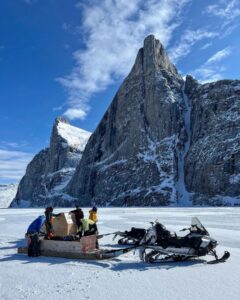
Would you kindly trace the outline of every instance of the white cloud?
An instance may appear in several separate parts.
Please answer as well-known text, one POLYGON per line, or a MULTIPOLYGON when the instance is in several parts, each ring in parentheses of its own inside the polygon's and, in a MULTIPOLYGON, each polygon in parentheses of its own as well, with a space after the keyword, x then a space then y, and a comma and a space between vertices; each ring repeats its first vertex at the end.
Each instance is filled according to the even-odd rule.
POLYGON ((70 108, 66 110, 64 114, 67 117, 71 120, 76 119, 84 119, 86 116, 86 111, 81 110, 81 109, 70 108))
POLYGON ((204 50, 210 47, 211 45, 212 47, 212 42, 208 42, 210 43, 207 43, 200 48, 203 50, 204 50))
POLYGON ((166 47, 171 38, 174 30, 180 23, 180 14, 185 4, 191 0, 151 0, 147 1, 139 0, 121 0, 117 1, 109 0, 104 0, 100 1, 95 0, 78 3, 83 12, 82 19, 81 36, 85 44, 85 49, 80 49, 74 53, 75 66, 70 75, 56 79, 68 90, 68 97, 69 109, 64 113, 73 117, 84 119, 89 110, 89 106, 88 102, 91 95, 105 89, 111 84, 123 78, 129 72, 132 65, 138 49, 142 46, 143 40, 148 34, 154 34, 166 47))
POLYGON ((217 52, 209 58, 206 62, 193 72, 197 79, 204 83, 207 82, 215 81, 223 78, 223 74, 225 70, 225 67, 219 64, 223 59, 230 55, 232 51, 230 47, 227 47, 217 52))
POLYGON ((213 56, 208 59, 207 63, 209 64, 214 63, 220 61, 231 54, 231 49, 232 48, 228 47, 224 49, 219 51, 213 55, 213 56))
POLYGON ((230 0, 226 0, 224 1, 220 1, 220 3, 212 5, 210 5, 206 8, 205 12, 209 14, 214 16, 219 17, 225 21, 222 26, 226 26, 227 25, 238 17, 240 17, 240 1, 238 0, 234 0, 228 1, 230 0))
POLYGON ((20 180, 23 175, 24 175, 27 164, 30 162, 33 157, 33 154, 19 151, 15 151, 7 150, 0 149, 0 180, 2 180, 11 179, 12 181, 19 180, 20 180))
POLYGON ((8 150, 10 148, 15 149, 19 148, 18 149, 28 146, 28 143, 26 141, 16 142, 10 141, 6 141, 2 140, 1 142, 0 140, 0 149, 4 150, 8 150))
POLYGON ((211 39, 217 37, 219 34, 217 32, 213 32, 203 29, 200 29, 196 30, 188 30, 183 33, 181 37, 180 41, 177 45, 170 49, 169 54, 171 60, 175 63, 181 58, 186 56, 190 53, 193 46, 198 42, 204 39, 211 39))

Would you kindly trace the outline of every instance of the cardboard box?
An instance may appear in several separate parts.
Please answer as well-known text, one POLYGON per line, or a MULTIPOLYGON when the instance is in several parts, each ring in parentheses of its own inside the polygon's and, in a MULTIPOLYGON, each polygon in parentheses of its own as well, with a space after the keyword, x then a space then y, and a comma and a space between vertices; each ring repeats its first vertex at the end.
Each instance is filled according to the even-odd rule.
POLYGON ((73 234, 74 236, 77 232, 77 228, 74 217, 72 214, 70 215, 67 213, 63 213, 58 217, 54 217, 53 224, 53 231, 55 236, 59 236, 62 237, 73 234))

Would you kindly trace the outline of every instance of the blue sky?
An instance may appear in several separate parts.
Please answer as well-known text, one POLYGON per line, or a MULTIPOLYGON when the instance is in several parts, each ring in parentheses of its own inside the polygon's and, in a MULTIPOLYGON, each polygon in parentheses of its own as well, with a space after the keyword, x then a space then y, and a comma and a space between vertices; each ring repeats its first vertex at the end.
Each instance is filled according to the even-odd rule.
POLYGON ((122 81, 133 65, 138 49, 142 46, 143 40, 148 34, 154 34, 163 44, 182 75, 191 74, 202 82, 214 81, 222 78, 239 79, 240 47, 240 0, 130 0, 81 0, 0 0, 0 99, 1 103, 0 118, 0 184, 18 181, 24 173, 27 164, 38 151, 48 146, 51 129, 55 116, 64 115, 69 118, 72 124, 93 132, 122 81))

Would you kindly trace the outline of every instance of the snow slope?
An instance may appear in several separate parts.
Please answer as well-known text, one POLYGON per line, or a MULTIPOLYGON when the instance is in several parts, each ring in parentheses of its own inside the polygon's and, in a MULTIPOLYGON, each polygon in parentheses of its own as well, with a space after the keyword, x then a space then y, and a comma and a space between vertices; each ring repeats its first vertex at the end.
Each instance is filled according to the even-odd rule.
POLYGON ((185 158, 189 150, 190 145, 191 127, 191 108, 189 104, 189 100, 187 96, 184 91, 185 89, 185 83, 182 90, 184 102, 184 125, 186 132, 186 140, 185 142, 182 150, 178 151, 178 180, 176 184, 176 188, 178 193, 178 204, 181 206, 191 206, 192 204, 190 200, 190 196, 187 190, 186 191, 185 178, 185 158))
POLYGON ((78 150, 83 151, 85 147, 88 140, 92 133, 63 122, 59 122, 57 126, 58 134, 67 142, 68 146, 72 147, 78 150))
POLYGON ((10 205, 12 201, 16 195, 17 189, 18 188, 18 184, 11 184, 7 185, 0 185, 0 208, 8 208, 10 205))
MULTIPOLYGON (((164 224, 171 230, 177 231, 189 225, 192 216, 197 216, 208 229, 212 237, 216 238, 219 242, 218 251, 221 255, 225 249, 231 251, 231 257, 226 263, 215 265, 206 265, 202 259, 190 262, 155 265, 151 265, 141 262, 138 257, 137 253, 129 253, 112 260, 100 261, 85 261, 43 257, 31 258, 16 253, 16 247, 25 243, 23 237, 29 223, 37 216, 43 213, 43 209, 10 209, 0 210, 0 299, 6 300, 11 299, 79 299, 106 300, 110 299, 139 300, 157 299, 168 300, 224 300, 228 299, 239 300, 240 256, 240 208, 171 208, 99 208, 99 233, 113 232, 119 229, 125 230, 133 227, 149 227, 149 221, 157 219, 164 224)), ((100 240, 101 247, 107 248, 112 247, 114 243, 110 236, 100 240)), ((56 209, 57 212, 68 210, 56 209)), ((86 216, 89 209, 84 209, 86 216)))

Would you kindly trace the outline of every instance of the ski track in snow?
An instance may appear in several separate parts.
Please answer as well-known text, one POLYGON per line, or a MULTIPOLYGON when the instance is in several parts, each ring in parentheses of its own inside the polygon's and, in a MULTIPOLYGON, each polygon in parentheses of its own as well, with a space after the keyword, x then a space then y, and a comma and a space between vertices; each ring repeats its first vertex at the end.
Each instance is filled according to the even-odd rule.
MULTIPOLYGON (((228 299, 239 300, 240 256, 240 208, 171 208, 99 208, 99 233, 107 233, 119 230, 129 230, 132 226, 145 228, 149 228, 149 222, 157 219, 170 230, 175 231, 179 234, 179 230, 190 225, 192 216, 197 216, 209 231, 211 236, 220 242, 217 249, 220 256, 225 249, 231 251, 231 257, 227 262, 216 265, 206 265, 201 258, 190 262, 155 265, 146 264, 140 261, 137 253, 129 253, 111 260, 95 261, 72 260, 46 257, 30 258, 25 255, 16 254, 16 247, 25 244, 24 235, 30 222, 43 212, 43 209, 0 209, 1 228, 0 235, 0 299, 4 300, 13 299, 69 299, 106 300, 110 299, 139 300, 157 299, 168 300, 224 300, 228 299)), ((100 239, 100 247, 111 248, 116 242, 110 236, 100 239)), ((69 211, 71 209, 56 209, 56 213, 69 211)), ((87 217, 89 208, 84 210, 87 217)))

